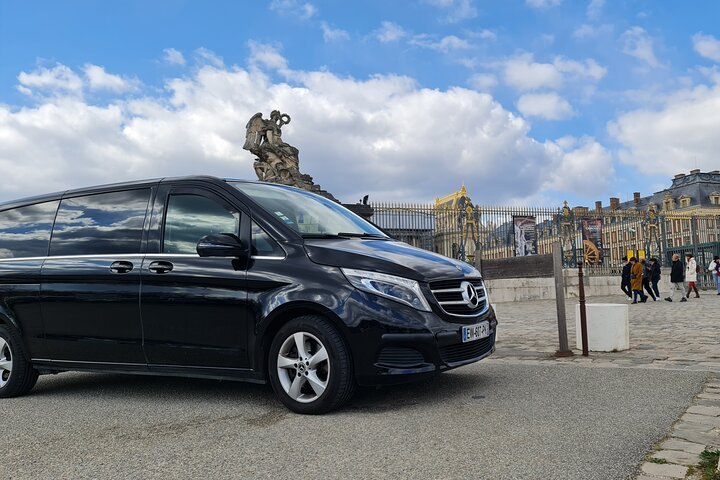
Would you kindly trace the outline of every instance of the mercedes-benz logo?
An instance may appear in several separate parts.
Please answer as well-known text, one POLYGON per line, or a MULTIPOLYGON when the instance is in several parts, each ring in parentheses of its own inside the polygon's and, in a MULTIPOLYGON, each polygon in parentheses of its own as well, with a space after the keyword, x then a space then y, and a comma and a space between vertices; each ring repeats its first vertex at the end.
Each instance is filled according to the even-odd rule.
POLYGON ((460 287, 462 291, 462 297, 463 299, 470 309, 474 309, 478 306, 479 302, 479 298, 476 290, 473 284, 467 281, 463 281, 460 287))

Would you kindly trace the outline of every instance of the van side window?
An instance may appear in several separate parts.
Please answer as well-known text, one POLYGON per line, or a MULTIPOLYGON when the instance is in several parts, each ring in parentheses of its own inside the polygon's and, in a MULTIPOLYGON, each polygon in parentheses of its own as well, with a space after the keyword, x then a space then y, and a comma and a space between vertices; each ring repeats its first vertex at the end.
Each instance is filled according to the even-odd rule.
POLYGON ((47 257, 51 231, 59 201, 51 201, 7 210, 0 212, 0 258, 47 257))
POLYGON ((217 233, 230 233, 239 235, 240 213, 234 209, 204 196, 192 194, 177 194, 169 197, 163 237, 163 253, 195 254, 198 241, 204 236, 217 233))
POLYGON ((63 199, 58 212, 50 244, 50 256, 71 255, 91 255, 141 253, 143 226, 150 197, 150 189, 131 190, 105 193, 63 199))
POLYGON ((260 227, 253 221, 252 224, 252 250, 251 255, 256 256, 263 256, 285 258, 285 251, 260 227))

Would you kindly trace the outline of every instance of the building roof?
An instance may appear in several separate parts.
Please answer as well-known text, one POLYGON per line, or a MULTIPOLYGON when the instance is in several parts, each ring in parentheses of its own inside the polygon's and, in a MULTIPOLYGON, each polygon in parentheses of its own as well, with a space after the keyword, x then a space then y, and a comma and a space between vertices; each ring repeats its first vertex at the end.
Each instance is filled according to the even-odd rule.
MULTIPOLYGON (((664 201, 668 194, 675 202, 675 209, 682 209, 678 200, 682 197, 686 197, 690 198, 689 206, 684 208, 712 207, 719 208, 720 206, 711 203, 710 196, 720 192, 720 171, 715 171, 703 173, 698 170, 693 170, 688 174, 679 174, 674 177, 671 186, 663 190, 644 197, 640 197, 638 204, 633 200, 620 203, 620 210, 636 209, 639 210, 647 210, 651 204, 655 204, 659 210, 662 210, 664 201)), ((607 211, 607 207, 603 209, 607 211)))

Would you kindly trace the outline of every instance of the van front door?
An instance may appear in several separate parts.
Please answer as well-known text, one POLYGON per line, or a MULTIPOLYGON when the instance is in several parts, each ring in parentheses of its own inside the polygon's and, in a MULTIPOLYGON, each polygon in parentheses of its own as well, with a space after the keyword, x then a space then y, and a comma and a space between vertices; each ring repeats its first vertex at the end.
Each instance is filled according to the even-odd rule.
POLYGON ((142 267, 141 308, 145 340, 144 347, 151 370, 181 370, 185 367, 216 369, 248 368, 247 338, 248 330, 246 276, 245 266, 233 258, 201 258, 196 252, 196 244, 203 236, 214 233, 230 233, 239 235, 242 213, 219 195, 201 188, 162 186, 153 213, 150 232, 161 235, 158 239, 150 242, 150 249, 157 253, 148 252, 142 267))

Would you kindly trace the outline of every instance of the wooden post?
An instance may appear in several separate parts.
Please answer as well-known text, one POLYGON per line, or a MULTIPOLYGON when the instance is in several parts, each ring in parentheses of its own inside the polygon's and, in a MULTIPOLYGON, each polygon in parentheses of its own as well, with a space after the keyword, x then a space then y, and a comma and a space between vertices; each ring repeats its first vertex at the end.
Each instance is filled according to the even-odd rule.
POLYGON ((569 348, 566 320, 566 312, 565 299, 564 282, 562 260, 562 248, 559 242, 555 242, 552 246, 553 264, 553 272, 554 276, 558 326, 559 342, 559 350, 556 351, 555 356, 560 357, 567 357, 575 355, 569 348))

